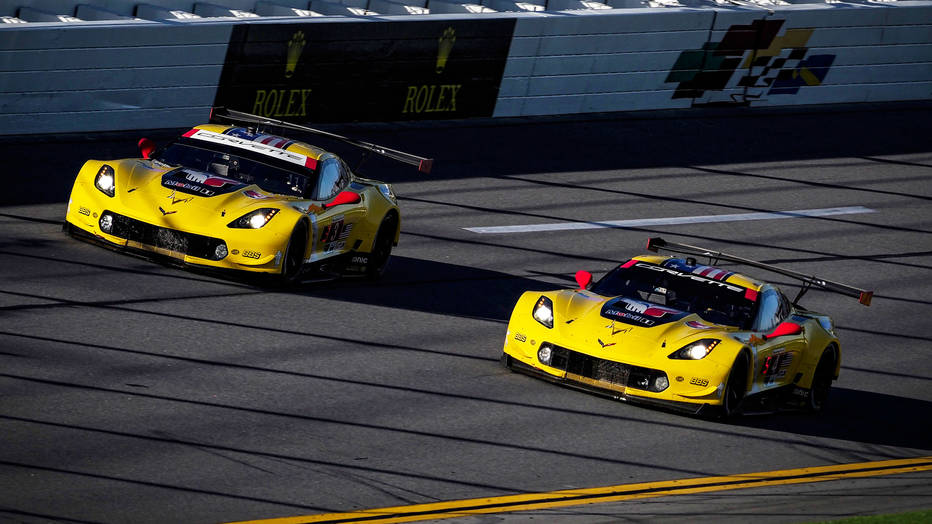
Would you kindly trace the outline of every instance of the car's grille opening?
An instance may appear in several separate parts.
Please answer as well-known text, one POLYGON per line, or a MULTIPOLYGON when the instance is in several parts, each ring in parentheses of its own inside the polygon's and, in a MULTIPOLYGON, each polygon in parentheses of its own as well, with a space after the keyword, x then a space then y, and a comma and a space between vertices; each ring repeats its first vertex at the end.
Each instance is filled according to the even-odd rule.
POLYGON ((655 370, 603 359, 544 342, 551 347, 552 354, 550 366, 567 372, 567 373, 619 386, 656 392, 666 389, 666 373, 660 370, 655 370))
POLYGON ((101 215, 109 215, 113 217, 113 224, 110 233, 115 236, 173 253, 186 255, 211 260, 219 260, 224 257, 219 257, 217 247, 226 244, 223 240, 206 236, 189 233, 153 225, 122 215, 106 211, 101 215))

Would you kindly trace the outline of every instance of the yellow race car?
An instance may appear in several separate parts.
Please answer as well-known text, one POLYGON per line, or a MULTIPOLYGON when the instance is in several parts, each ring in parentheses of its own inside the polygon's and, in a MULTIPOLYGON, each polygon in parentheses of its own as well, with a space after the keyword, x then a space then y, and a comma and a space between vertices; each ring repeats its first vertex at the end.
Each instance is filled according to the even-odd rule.
POLYGON ((433 160, 310 128, 230 110, 213 110, 210 124, 199 125, 158 150, 149 139, 139 140, 142 158, 86 162, 75 179, 63 227, 71 234, 146 256, 204 268, 270 275, 286 283, 347 275, 380 277, 400 236, 401 215, 391 185, 356 176, 340 157, 318 147, 263 131, 270 126, 335 139, 415 166, 428 173, 433 160))
POLYGON ((669 250, 686 256, 639 255, 623 263, 592 285, 592 275, 584 270, 577 273, 578 289, 525 293, 519 298, 509 321, 501 363, 511 369, 619 399, 701 414, 707 413, 725 417, 790 408, 820 411, 825 408, 832 381, 839 377, 842 349, 829 316, 804 309, 797 303, 812 285, 854 297, 869 306, 872 292, 699 247, 650 238, 648 251, 669 250), (723 260, 756 267, 801 280, 804 284, 792 302, 776 286, 714 265, 723 260), (709 257, 709 266, 697 263, 696 256, 709 257))

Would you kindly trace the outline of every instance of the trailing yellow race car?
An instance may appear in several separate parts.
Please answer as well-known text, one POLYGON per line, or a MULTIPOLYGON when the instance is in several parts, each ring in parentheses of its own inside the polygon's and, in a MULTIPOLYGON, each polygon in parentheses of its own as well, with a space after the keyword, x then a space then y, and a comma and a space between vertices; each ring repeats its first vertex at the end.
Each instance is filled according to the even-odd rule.
POLYGON ((837 379, 841 364, 841 346, 830 317, 803 308, 797 303, 812 285, 854 297, 868 306, 874 293, 708 249, 651 238, 647 244, 648 251, 666 250, 687 255, 682 257, 651 255, 637 256, 623 263, 592 285, 592 275, 584 270, 576 274, 579 289, 524 293, 519 299, 510 318, 501 362, 506 367, 622 400, 644 403, 695 413, 711 413, 729 417, 743 413, 771 412, 788 407, 820 411, 825 408, 832 381, 837 379), (756 267, 801 280, 804 284, 792 302, 775 286, 715 265, 722 260, 756 267), (709 257, 709 265, 699 264, 694 256, 709 257))
POLYGON ((400 234, 401 215, 390 184, 357 177, 338 156, 312 145, 265 132, 261 128, 276 127, 335 139, 415 166, 428 173, 433 160, 310 128, 235 111, 214 110, 210 118, 213 123, 197 126, 159 150, 147 138, 139 141, 143 158, 87 161, 78 174, 71 193, 64 226, 71 234, 143 255, 205 268, 272 275, 286 283, 345 275, 380 277, 400 234))

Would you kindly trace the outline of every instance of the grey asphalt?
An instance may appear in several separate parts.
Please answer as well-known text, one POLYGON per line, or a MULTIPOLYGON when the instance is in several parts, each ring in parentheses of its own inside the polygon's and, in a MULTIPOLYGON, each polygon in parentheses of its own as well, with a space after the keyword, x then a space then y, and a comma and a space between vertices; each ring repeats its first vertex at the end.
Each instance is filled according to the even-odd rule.
MULTIPOLYGON (((580 121, 553 119, 448 124, 356 125, 332 130, 438 159, 435 173, 426 176, 375 158, 364 163, 362 174, 393 182, 403 211, 403 234, 383 282, 345 281, 274 290, 160 265, 74 240, 60 231, 70 182, 84 157, 131 156, 140 133, 71 137, 25 137, 0 141, 6 188, 0 208, 0 522, 203 523, 261 519, 523 493, 732 474, 931 455, 932 375, 932 141, 932 107, 894 105, 751 114, 740 111, 663 116, 615 115, 580 121), (511 306, 523 290, 570 286, 579 268, 599 275, 643 248, 649 235, 714 248, 876 291, 869 309, 846 297, 812 289, 802 304, 834 316, 843 345, 843 367, 825 415, 779 414, 723 423, 620 403, 508 372, 497 366, 511 306), (874 212, 833 217, 481 236, 465 227, 746 213, 862 205, 874 212)), ((799 522, 932 507, 932 476, 928 472, 457 519, 449 522, 747 522, 799 522)), ((783 276, 772 277, 792 295, 799 285, 783 276)))

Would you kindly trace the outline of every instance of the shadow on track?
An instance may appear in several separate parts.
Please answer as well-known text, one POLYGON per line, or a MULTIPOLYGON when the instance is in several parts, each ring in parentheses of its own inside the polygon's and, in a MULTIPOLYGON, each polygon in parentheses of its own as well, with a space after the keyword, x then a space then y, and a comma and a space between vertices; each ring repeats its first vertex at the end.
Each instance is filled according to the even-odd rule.
POLYGON ((932 441, 923 420, 927 420, 932 410, 932 402, 840 387, 833 387, 830 395, 830 405, 824 414, 790 413, 745 417, 737 423, 742 426, 786 432, 796 437, 807 436, 853 441, 866 444, 925 450, 932 450, 932 441))
POLYGON ((460 317, 488 320, 505 323, 509 319, 512 309, 522 292, 529 290, 552 290, 560 286, 538 280, 484 269, 393 255, 386 275, 377 283, 361 280, 341 280, 307 284, 291 291, 305 296, 373 305, 460 317))

